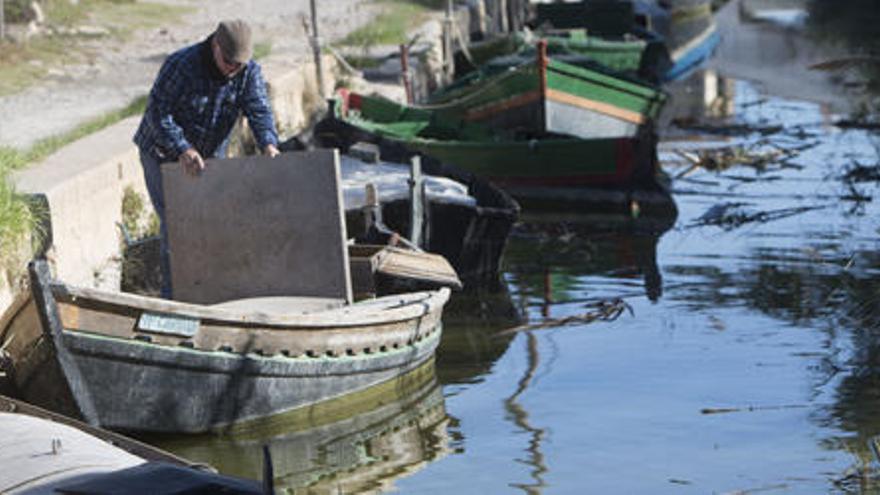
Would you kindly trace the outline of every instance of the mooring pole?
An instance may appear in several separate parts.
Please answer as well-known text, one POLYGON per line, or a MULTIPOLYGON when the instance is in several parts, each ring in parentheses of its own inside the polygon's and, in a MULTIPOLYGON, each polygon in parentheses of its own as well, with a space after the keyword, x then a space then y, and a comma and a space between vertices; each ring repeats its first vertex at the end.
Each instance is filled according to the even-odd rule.
POLYGON ((312 27, 312 37, 311 42, 315 60, 316 72, 316 79, 318 87, 318 91, 322 101, 324 101, 326 97, 324 90, 324 86, 321 51, 321 46, 319 34, 316 0, 310 0, 311 19, 312 27))
POLYGON ((406 97, 407 104, 412 104, 414 101, 414 96, 409 65, 408 46, 404 44, 399 45, 400 51, 401 75, 406 97))
POLYGON ((444 38, 444 77, 451 78, 454 72, 453 49, 453 0, 446 0, 446 9, 443 34, 444 38))
POLYGON ((3 43, 5 40, 5 17, 4 10, 5 12, 4 0, 0 0, 0 43, 3 43))
POLYGON ((410 231, 409 240, 416 246, 422 247, 424 224, 425 196, 425 185, 421 167, 421 160, 420 156, 414 155, 411 160, 410 178, 409 182, 410 190, 410 202, 411 206, 410 231))

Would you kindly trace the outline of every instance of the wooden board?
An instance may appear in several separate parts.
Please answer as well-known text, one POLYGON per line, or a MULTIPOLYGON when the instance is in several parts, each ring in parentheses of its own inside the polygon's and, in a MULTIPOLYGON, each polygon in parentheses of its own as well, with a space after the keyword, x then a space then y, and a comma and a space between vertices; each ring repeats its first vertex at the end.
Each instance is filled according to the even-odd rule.
POLYGON ((176 162, 162 166, 174 299, 187 302, 210 304, 245 298, 276 296, 301 296, 339 299, 341 303, 352 301, 344 217, 340 188, 339 158, 335 149, 283 154, 276 158, 254 157, 208 161, 205 171, 198 177, 187 176, 176 162))

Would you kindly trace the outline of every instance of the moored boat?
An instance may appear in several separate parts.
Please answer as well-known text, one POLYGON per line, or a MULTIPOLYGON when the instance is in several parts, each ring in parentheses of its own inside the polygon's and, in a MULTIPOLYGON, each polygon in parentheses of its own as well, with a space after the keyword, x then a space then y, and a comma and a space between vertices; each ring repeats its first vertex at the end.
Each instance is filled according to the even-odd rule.
POLYGON ((557 136, 529 139, 516 137, 477 123, 445 118, 429 109, 410 107, 379 97, 341 91, 334 103, 330 118, 336 133, 349 133, 353 140, 375 142, 383 146, 406 148, 497 183, 517 198, 522 191, 537 190, 554 195, 561 189, 588 186, 632 186, 642 183, 653 184, 656 170, 656 138, 650 126, 641 126, 635 137, 585 139, 557 136))
POLYGON ((528 138, 551 134, 564 135, 588 139, 634 137, 641 127, 650 123, 657 117, 665 102, 666 96, 662 91, 645 83, 614 75, 596 65, 592 67, 573 65, 547 55, 547 41, 537 42, 536 56, 532 59, 496 73, 477 72, 458 81, 448 88, 433 95, 425 108, 439 117, 486 124, 493 129, 506 130, 528 138))
POLYGON ((670 63, 667 50, 659 36, 643 36, 627 35, 615 38, 599 37, 584 29, 575 30, 528 31, 511 33, 473 44, 456 56, 456 77, 460 78, 475 70, 495 71, 512 66, 524 61, 536 59, 536 41, 540 39, 546 41, 548 55, 558 60, 575 65, 596 66, 651 82, 659 81, 669 67, 670 63))
MULTIPOLYGON (((341 159, 347 231, 360 241, 377 235, 372 225, 379 216, 389 232, 367 240, 376 243, 390 240, 387 234, 393 232, 410 238, 424 251, 439 254, 449 262, 466 285, 483 283, 498 276, 501 258, 508 235, 519 214, 519 205, 502 190, 476 176, 455 173, 435 166, 427 159, 422 165, 422 181, 424 188, 421 204, 414 210, 412 188, 417 186, 411 176, 411 154, 401 150, 393 151, 376 147, 368 156, 344 154, 341 159), (378 205, 374 208, 367 203, 364 188, 371 183, 378 191, 378 205), (422 223, 421 228, 414 226, 414 215, 420 216, 422 223)), ((365 143, 355 143, 325 127, 323 131, 315 135, 318 146, 341 149, 344 153, 354 152, 355 148, 364 147, 365 143)))
POLYGON ((712 0, 638 0, 634 1, 618 0, 584 0, 579 2, 565 3, 544 3, 536 5, 534 23, 560 29, 586 29, 592 34, 613 39, 632 32, 645 39, 659 37, 665 43, 670 64, 660 78, 661 82, 679 79, 690 72, 711 56, 720 41, 712 10, 712 0))
POLYGON ((636 5, 641 17, 648 20, 651 29, 655 31, 665 40, 672 64, 665 73, 664 80, 668 81, 680 79, 693 71, 712 55, 720 42, 720 38, 712 8, 712 0, 668 0, 664 2, 641 0, 636 5), (661 14, 652 16, 650 12, 659 10, 661 14))
POLYGON ((163 172, 174 301, 73 285, 52 277, 48 261, 36 259, 30 266, 32 301, 4 320, 0 342, 10 358, 12 382, 23 400, 109 429, 163 432, 203 432, 294 410, 382 383, 413 369, 431 358, 439 340, 441 312, 449 296, 449 288, 355 301, 339 182, 338 152, 320 151, 210 161, 198 180, 191 180, 177 164, 164 165, 163 172))
POLYGON ((219 429, 248 420, 289 411, 373 386, 413 369, 432 357, 441 333, 440 316, 450 291, 446 289, 373 299, 338 308, 303 310, 302 298, 262 298, 207 306, 69 286, 51 279, 47 263, 37 260, 31 267, 34 300, 21 309, 2 337, 12 358, 15 384, 23 400, 85 421, 92 425, 119 430, 192 433, 219 429))

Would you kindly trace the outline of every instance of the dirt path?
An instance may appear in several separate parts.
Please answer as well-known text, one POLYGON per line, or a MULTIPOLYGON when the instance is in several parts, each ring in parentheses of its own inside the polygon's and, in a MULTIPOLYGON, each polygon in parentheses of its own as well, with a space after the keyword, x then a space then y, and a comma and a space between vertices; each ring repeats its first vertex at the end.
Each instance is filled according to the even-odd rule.
MULTIPOLYGON (((210 33, 221 19, 240 17, 253 24, 256 42, 271 42, 273 57, 281 54, 296 59, 310 56, 307 39, 302 27, 301 16, 309 13, 309 0, 261 0, 257 2, 234 0, 163 0, 170 4, 194 6, 195 13, 187 15, 176 24, 137 32, 123 46, 108 38, 89 42, 89 48, 97 52, 94 60, 86 65, 71 65, 53 71, 45 80, 21 93, 0 99, 0 146, 27 147, 37 140, 69 130, 86 120, 125 106, 137 97, 146 94, 164 58, 176 49, 201 40, 210 33)), ((367 22, 375 10, 367 0, 333 0, 318 2, 320 33, 324 42, 341 37, 367 22)))

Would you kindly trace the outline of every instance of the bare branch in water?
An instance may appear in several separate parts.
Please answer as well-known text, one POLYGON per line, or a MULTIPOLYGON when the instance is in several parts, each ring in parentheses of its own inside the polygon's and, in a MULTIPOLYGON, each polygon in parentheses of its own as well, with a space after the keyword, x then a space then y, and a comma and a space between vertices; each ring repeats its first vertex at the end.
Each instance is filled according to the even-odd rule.
POLYGON ((555 328, 572 325, 583 324, 588 324, 597 321, 613 321, 620 317, 624 312, 629 312, 632 316, 634 313, 631 306, 621 299, 616 299, 609 301, 601 301, 595 304, 593 310, 577 315, 561 318, 547 319, 540 322, 516 326, 496 333, 495 336, 499 337, 515 333, 533 330, 555 328))

